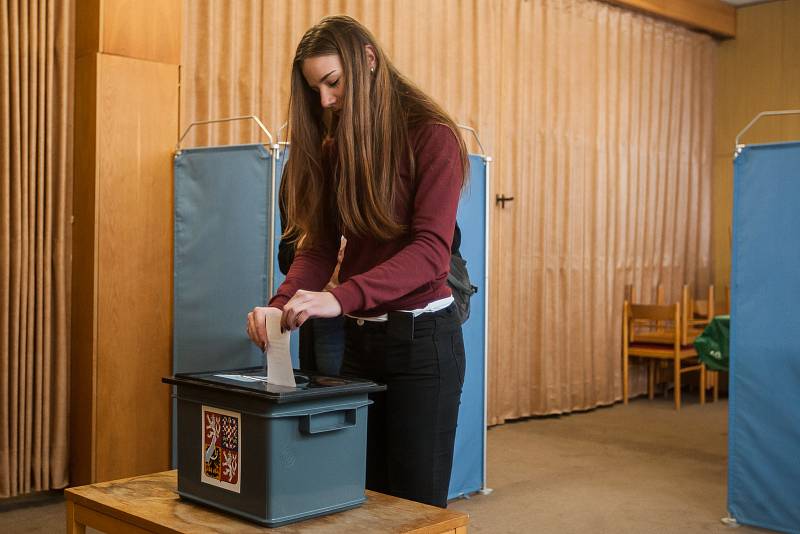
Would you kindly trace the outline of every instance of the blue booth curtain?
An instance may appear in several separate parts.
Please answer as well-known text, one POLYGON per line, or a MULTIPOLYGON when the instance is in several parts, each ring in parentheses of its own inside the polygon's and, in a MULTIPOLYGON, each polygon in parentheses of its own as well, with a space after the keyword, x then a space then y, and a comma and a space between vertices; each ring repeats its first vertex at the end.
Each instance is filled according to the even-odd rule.
POLYGON ((730 515, 741 523, 787 532, 800 532, 800 357, 800 315, 798 309, 800 292, 800 142, 746 146, 734 162, 734 190, 730 357, 728 506, 730 515))

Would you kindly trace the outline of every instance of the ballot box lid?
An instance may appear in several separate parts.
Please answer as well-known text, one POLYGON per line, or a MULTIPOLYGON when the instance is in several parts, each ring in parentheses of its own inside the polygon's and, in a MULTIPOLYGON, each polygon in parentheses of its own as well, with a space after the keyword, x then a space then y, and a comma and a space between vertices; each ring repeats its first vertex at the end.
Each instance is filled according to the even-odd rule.
POLYGON ((186 385, 257 397, 276 403, 284 403, 355 394, 384 391, 387 387, 369 380, 352 377, 335 377, 319 375, 294 369, 295 381, 298 387, 290 387, 271 384, 266 381, 266 373, 264 367, 253 367, 241 369, 209 371, 190 373, 177 373, 171 377, 164 377, 161 382, 178 386, 186 385))

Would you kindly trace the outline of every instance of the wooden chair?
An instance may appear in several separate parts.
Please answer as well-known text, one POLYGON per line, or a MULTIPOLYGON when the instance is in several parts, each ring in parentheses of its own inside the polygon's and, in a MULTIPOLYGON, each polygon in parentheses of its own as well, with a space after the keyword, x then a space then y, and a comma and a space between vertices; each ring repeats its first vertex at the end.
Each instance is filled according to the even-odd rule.
POLYGON ((680 411, 681 403, 681 374, 693 371, 700 371, 700 404, 705 404, 706 383, 706 370, 704 365, 696 361, 697 353, 692 345, 683 345, 681 331, 682 319, 680 302, 673 305, 647 305, 631 304, 625 300, 623 310, 623 402, 628 404, 629 380, 629 361, 631 357, 648 358, 648 398, 653 400, 655 385, 655 361, 673 361, 675 409, 680 411), (637 333, 638 324, 644 324, 646 329, 654 322, 671 322, 674 326, 671 330, 671 344, 642 341, 637 333))
MULTIPOLYGON (((681 345, 687 346, 693 344, 695 338, 701 334, 714 315, 714 287, 709 285, 708 300, 696 300, 692 298, 688 285, 683 285, 680 304, 682 312, 680 324, 681 338, 681 345)), ((655 321, 655 328, 643 329, 635 335, 636 341, 670 345, 673 340, 673 328, 671 324, 665 326, 664 321, 655 321)), ((664 290, 663 286, 659 284, 656 289, 656 304, 661 305, 665 304, 664 290)))
MULTIPOLYGON (((701 335, 713 318, 715 313, 714 297, 714 285, 709 286, 706 300, 693 299, 689 286, 685 284, 682 289, 681 305, 683 312, 681 317, 682 345, 693 345, 695 339, 701 335)), ((713 401, 718 401, 719 378, 717 371, 706 370, 705 387, 712 389, 713 401)))
POLYGON ((712 395, 713 402, 717 402, 719 397, 719 371, 706 369, 706 387, 711 388, 712 390, 712 395))
POLYGON ((709 285, 706 299, 693 299, 688 285, 684 285, 682 295, 682 306, 686 306, 684 314, 686 318, 687 333, 692 330, 699 330, 698 335, 710 323, 715 314, 715 306, 714 301, 715 297, 713 285, 709 285))
MULTIPOLYGON (((714 286, 710 286, 708 292, 708 300, 695 300, 690 297, 689 287, 685 284, 682 289, 681 308, 682 312, 681 319, 681 345, 686 346, 691 346, 697 336, 701 334, 707 322, 714 318, 714 286)), ((647 343, 671 345, 673 341, 673 321, 637 321, 637 328, 635 332, 631 332, 632 342, 647 343)), ((718 401, 719 377, 717 372, 706 370, 706 387, 712 389, 714 401, 718 401)), ((658 284, 655 289, 655 298, 656 304, 666 304, 664 285, 658 284)), ((625 298, 630 303, 636 303, 636 291, 634 285, 625 285, 625 298)), ((660 383, 669 381, 661 372, 668 366, 670 362, 661 360, 656 379, 660 383)), ((663 394, 667 395, 668 391, 666 387, 663 394)))
POLYGON ((624 287, 624 300, 627 300, 629 302, 637 302, 636 291, 634 284, 626 284, 624 287))
MULTIPOLYGON (((644 341, 667 344, 671 343, 672 336, 663 321, 639 321, 637 332, 632 332, 630 336, 642 336, 636 341, 644 341)), ((632 304, 637 303, 637 294, 635 286, 630 284, 625 286, 624 297, 624 301, 632 304)), ((656 287, 656 304, 664 304, 664 287, 659 283, 656 287)))
POLYGON ((731 311, 730 289, 730 286, 726 285, 725 288, 725 309, 724 313, 729 315, 731 311))

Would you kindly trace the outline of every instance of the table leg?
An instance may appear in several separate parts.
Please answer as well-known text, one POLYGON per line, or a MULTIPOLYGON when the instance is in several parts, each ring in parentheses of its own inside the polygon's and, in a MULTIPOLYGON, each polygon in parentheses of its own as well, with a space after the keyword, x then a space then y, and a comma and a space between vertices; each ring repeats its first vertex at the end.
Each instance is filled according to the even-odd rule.
POLYGON ((81 524, 76 521, 75 514, 75 505, 72 501, 66 500, 66 527, 67 534, 85 534, 85 525, 81 524))

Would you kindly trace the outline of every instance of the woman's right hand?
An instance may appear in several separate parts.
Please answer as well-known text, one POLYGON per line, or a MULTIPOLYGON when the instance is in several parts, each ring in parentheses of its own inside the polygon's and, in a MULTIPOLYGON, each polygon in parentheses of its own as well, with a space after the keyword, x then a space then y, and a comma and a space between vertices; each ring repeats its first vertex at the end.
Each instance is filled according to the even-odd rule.
POLYGON ((262 350, 266 350, 269 342, 266 327, 266 316, 269 314, 277 314, 279 317, 282 313, 280 309, 267 307, 255 307, 252 311, 248 313, 247 320, 247 333, 252 342, 258 346, 262 350))

